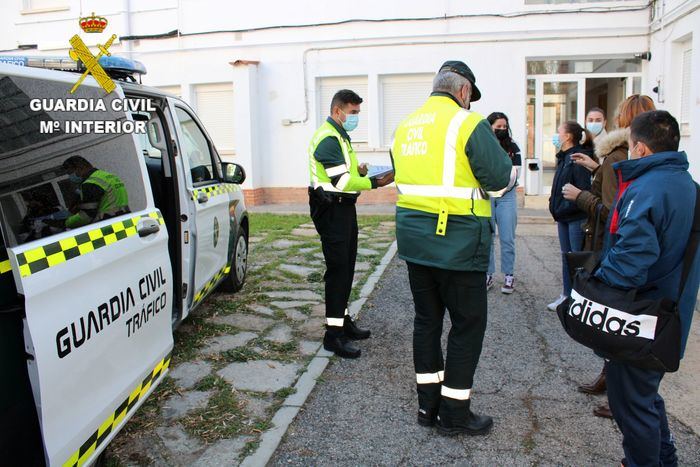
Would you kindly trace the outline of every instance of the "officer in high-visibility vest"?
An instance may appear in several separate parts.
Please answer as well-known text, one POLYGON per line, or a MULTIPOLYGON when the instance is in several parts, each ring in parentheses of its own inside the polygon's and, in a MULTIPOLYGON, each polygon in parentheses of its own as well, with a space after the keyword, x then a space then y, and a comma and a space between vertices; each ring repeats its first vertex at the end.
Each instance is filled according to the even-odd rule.
POLYGON ((63 167, 69 174, 69 179, 80 187, 80 200, 77 206, 77 211, 65 220, 65 226, 69 228, 75 228, 105 219, 118 216, 129 212, 128 201, 128 194, 124 184, 119 177, 106 171, 95 168, 91 163, 81 156, 76 155, 69 158, 63 163, 63 167))
POLYGON ((439 70, 433 81, 433 92, 424 104, 399 124, 391 150, 395 171, 395 180, 399 193, 396 218, 396 231, 399 256, 407 262, 410 284, 415 306, 413 353, 419 405, 418 423, 425 426, 437 425, 439 433, 447 435, 462 433, 476 435, 488 432, 492 425, 491 417, 473 414, 470 405, 470 393, 486 327, 487 309, 486 277, 491 241, 489 196, 502 194, 514 180, 510 159, 498 142, 487 120, 476 112, 469 111, 470 103, 481 97, 474 75, 467 65, 458 61, 447 61, 439 70), (446 360, 442 360, 441 337, 445 308, 449 313, 452 324, 448 339, 446 360))
POLYGON ((360 105, 364 99, 351 90, 341 90, 336 93, 331 102, 330 115, 314 134, 308 149, 310 174, 309 200, 311 217, 320 236, 327 269, 324 278, 325 283, 326 331, 323 342, 325 349, 345 358, 358 358, 362 352, 351 340, 367 339, 370 335, 370 331, 358 328, 349 315, 347 309, 353 281, 357 249, 358 230, 355 204, 360 191, 373 189, 391 183, 393 179, 393 173, 379 179, 365 177, 367 170, 366 164, 359 165, 348 134, 358 126, 360 105))

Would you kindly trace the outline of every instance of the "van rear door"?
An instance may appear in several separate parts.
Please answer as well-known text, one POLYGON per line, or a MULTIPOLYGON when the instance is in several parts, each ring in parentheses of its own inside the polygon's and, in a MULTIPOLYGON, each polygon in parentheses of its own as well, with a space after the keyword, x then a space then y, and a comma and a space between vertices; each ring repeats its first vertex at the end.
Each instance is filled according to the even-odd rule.
POLYGON ((17 289, 24 299, 24 334, 28 370, 41 427, 46 459, 50 465, 83 465, 99 454, 167 372, 173 343, 171 327, 172 274, 168 251, 168 235, 159 212, 154 206, 144 162, 138 153, 134 134, 70 132, 65 126, 68 121, 128 121, 126 113, 110 109, 113 101, 124 97, 120 87, 108 95, 89 76, 73 95, 67 93, 79 75, 0 64, 0 186, 0 221, 6 236, 8 258, 17 289), (90 213, 92 204, 82 197, 95 188, 85 181, 93 176, 83 174, 80 182, 62 165, 67 158, 77 156, 109 176, 113 184, 123 183, 128 195, 128 207, 109 216, 89 218, 84 225, 66 229, 66 219, 78 212, 90 213), (69 97, 82 99, 94 106, 100 100, 107 110, 66 111, 48 110, 52 102, 69 97), (30 103, 35 98, 47 99, 40 108, 30 103))

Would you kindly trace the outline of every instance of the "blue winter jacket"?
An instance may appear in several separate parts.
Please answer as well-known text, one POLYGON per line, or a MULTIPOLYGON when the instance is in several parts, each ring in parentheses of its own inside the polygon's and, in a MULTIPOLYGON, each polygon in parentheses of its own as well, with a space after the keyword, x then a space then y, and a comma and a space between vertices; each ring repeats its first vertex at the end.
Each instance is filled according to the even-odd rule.
MULTIPOLYGON (((685 152, 663 152, 639 159, 622 161, 612 165, 618 177, 618 192, 617 199, 608 221, 606 240, 601 265, 596 275, 609 285, 625 289, 651 287, 649 291, 640 296, 647 298, 669 298, 677 301, 683 259, 692 226, 696 199, 695 183, 688 171, 688 161, 685 152)), ((679 305, 682 329, 681 356, 684 351, 692 320, 700 281, 700 255, 696 253, 695 260, 679 305)))

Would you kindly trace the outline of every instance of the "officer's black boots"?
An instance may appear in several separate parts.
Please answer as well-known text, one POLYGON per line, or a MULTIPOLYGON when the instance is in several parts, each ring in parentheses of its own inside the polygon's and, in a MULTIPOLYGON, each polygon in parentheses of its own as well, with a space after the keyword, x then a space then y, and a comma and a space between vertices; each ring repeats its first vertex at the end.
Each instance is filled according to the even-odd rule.
POLYGON ((343 358, 352 358, 352 359, 360 357, 361 351, 355 344, 350 341, 343 331, 327 330, 324 336, 323 343, 324 349, 337 355, 343 358))
POLYGON ((493 420, 490 416, 478 415, 471 411, 469 401, 466 401, 466 408, 462 402, 461 407, 449 409, 447 406, 452 404, 445 404, 444 399, 440 407, 439 414, 436 421, 436 425, 438 433, 445 436, 454 436, 462 433, 472 436, 488 434, 493 424, 493 420))
POLYGON ((359 328, 349 315, 345 315, 344 320, 343 331, 346 337, 353 340, 361 340, 369 338, 371 334, 369 330, 359 328))

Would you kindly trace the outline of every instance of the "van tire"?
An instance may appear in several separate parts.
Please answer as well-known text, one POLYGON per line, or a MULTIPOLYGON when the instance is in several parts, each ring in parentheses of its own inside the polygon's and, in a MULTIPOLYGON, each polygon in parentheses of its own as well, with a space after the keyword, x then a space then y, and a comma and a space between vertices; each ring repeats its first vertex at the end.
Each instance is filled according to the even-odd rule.
POLYGON ((234 293, 240 291, 244 284, 247 274, 248 238, 244 229, 240 228, 233 246, 232 259, 230 270, 228 274, 221 285, 221 290, 227 292, 234 293))

